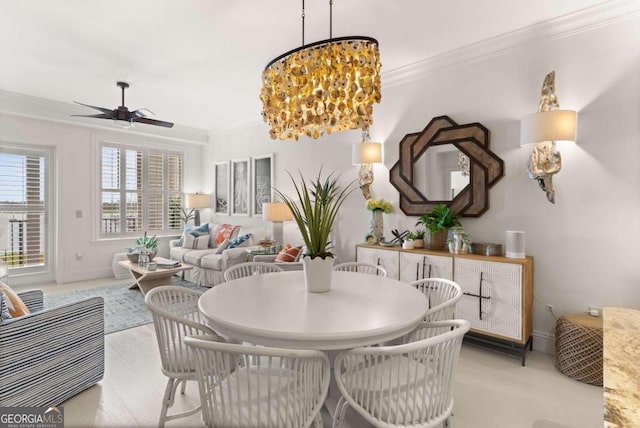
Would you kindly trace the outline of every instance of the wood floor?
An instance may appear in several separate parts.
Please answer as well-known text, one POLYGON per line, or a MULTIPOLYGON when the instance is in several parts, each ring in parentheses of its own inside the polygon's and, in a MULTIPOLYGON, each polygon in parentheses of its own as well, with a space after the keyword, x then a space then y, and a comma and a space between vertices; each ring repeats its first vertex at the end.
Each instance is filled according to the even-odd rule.
MULTIPOLYGON (((521 367, 519 359, 467 345, 463 345, 456 376, 455 395, 455 428, 601 428, 603 423, 603 399, 602 388, 577 382, 560 373, 553 365, 553 356, 534 351, 527 354, 527 367, 521 367)), ((105 377, 100 383, 65 402, 65 427, 156 427, 166 380, 160 369, 160 362, 153 325, 150 324, 107 335, 105 351, 106 364, 105 377)), ((193 407, 199 403, 196 383, 190 383, 184 396, 177 397, 174 411, 193 407)), ((168 422, 165 427, 201 427, 200 414, 168 422)), ((87 287, 86 283, 41 287, 51 293, 87 287)), ((92 286, 107 285, 99 282, 91 282, 92 286)), ((325 426, 330 426, 330 420, 325 416, 325 426)))

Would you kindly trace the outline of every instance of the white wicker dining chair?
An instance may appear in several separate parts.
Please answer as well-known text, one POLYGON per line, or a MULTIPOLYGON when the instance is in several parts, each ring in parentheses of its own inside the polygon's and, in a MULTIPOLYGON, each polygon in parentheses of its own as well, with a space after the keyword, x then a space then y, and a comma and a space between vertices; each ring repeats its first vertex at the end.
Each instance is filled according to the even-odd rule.
POLYGON ((255 275, 277 272, 283 272, 283 269, 273 263, 259 262, 245 262, 247 263, 242 263, 229 267, 224 273, 224 277, 225 281, 229 281, 240 278, 255 275))
POLYGON ((320 351, 287 349, 213 342, 205 338, 192 336, 185 339, 186 344, 195 352, 204 422, 206 427, 260 427, 269 428, 322 426, 320 411, 327 394, 330 380, 330 362, 326 354, 320 351))
POLYGON ((457 302, 462 298, 462 289, 457 283, 451 280, 439 278, 427 278, 411 282, 410 285, 415 287, 427 296, 428 302, 428 310, 425 317, 426 321, 437 321, 454 319, 457 302))
POLYGON ((336 382, 342 396, 339 400, 332 427, 337 428, 342 424, 347 410, 350 406, 375 427, 399 427, 426 428, 451 425, 454 400, 452 391, 456 368, 463 337, 471 326, 467 320, 451 320, 431 323, 422 323, 419 329, 434 329, 443 333, 437 335, 425 334, 431 337, 400 345, 373 347, 362 347, 342 352, 336 358, 334 366, 336 382))
POLYGON ((387 276, 387 272, 385 268, 381 266, 362 262, 346 262, 344 263, 338 264, 333 267, 333 271, 341 271, 356 272, 381 276, 385 277, 387 276))
POLYGON ((211 340, 226 341, 213 330, 204 324, 204 320, 198 308, 198 300, 201 294, 193 290, 177 286, 161 286, 152 289, 146 294, 145 303, 152 313, 162 365, 161 369, 164 375, 169 378, 166 387, 159 419, 158 426, 163 427, 167 421, 192 415, 200 411, 201 406, 182 412, 168 415, 168 409, 173 405, 178 386, 182 384, 181 393, 185 394, 186 381, 198 379, 191 349, 182 342, 187 335, 206 335, 211 340))

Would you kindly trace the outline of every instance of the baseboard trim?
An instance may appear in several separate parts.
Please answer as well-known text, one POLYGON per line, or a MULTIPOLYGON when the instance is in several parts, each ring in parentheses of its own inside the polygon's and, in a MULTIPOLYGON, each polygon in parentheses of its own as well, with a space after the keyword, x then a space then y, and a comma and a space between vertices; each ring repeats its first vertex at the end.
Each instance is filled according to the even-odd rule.
POLYGON ((533 350, 545 353, 545 354, 554 355, 555 353, 555 335, 547 332, 533 331, 532 335, 534 339, 533 342, 533 350))

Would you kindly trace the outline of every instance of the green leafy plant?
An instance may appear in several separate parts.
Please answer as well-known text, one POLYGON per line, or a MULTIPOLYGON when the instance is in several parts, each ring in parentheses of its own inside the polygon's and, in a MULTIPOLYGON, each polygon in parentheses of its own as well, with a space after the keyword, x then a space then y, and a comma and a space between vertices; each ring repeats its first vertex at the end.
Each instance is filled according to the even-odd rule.
POLYGON ((405 240, 413 240, 417 239, 417 235, 415 233, 411 232, 410 232, 405 236, 405 240))
POLYGON ((298 170, 300 180, 297 183, 290 171, 286 171, 294 186, 298 201, 276 189, 276 193, 290 209, 301 233, 306 246, 306 255, 312 258, 320 257, 324 259, 328 257, 333 257, 331 241, 329 241, 329 236, 338 213, 339 209, 349 195, 355 190, 353 186, 355 180, 342 188, 338 183, 338 178, 330 174, 322 179, 322 170, 320 170, 317 177, 308 183, 298 170))
POLYGON ((156 236, 150 237, 147 236, 147 232, 145 230, 143 237, 137 239, 136 244, 138 246, 143 246, 150 250, 151 252, 156 251, 158 246, 158 242, 156 236))
POLYGON ((433 233, 453 227, 461 225, 457 217, 450 209, 450 208, 442 204, 438 204, 430 211, 428 213, 421 216, 415 226, 421 226, 433 233))
POLYGON ((413 239, 424 239, 425 233, 426 233, 424 229, 418 229, 412 234, 416 237, 413 239))

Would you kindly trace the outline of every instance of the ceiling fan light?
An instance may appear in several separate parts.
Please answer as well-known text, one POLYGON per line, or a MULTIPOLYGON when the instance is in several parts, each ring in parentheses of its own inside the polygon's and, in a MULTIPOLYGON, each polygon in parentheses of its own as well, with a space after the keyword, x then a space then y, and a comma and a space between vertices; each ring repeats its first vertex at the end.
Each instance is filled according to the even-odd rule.
POLYGON ((114 124, 120 128, 125 130, 130 129, 135 127, 133 121, 121 120, 116 120, 118 119, 114 120, 114 124))

